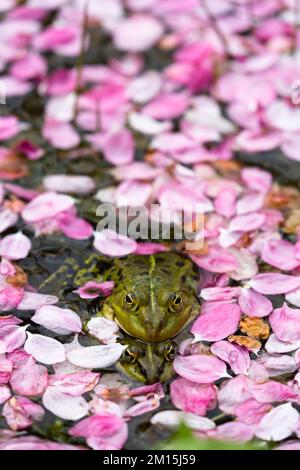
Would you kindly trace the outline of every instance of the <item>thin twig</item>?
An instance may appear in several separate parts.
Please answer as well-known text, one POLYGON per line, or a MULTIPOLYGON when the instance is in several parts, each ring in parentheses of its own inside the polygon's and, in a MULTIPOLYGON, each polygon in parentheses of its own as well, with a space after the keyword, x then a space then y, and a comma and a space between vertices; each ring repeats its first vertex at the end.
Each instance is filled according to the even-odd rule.
POLYGON ((217 20, 213 14, 210 10, 206 1, 207 0, 202 0, 202 5, 203 9, 212 28, 222 44, 225 52, 229 57, 231 57, 230 46, 227 38, 220 27, 219 26, 217 20))

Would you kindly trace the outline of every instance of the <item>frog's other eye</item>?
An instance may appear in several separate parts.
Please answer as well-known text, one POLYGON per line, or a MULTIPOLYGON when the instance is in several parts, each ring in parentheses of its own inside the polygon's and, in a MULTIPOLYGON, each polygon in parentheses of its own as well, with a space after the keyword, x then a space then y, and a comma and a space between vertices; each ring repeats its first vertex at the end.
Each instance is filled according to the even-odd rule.
POLYGON ((136 362, 137 356, 137 351, 132 347, 128 347, 123 353, 123 358, 124 362, 133 364, 136 362))
POLYGON ((167 362, 171 362, 175 357, 176 353, 176 348, 173 344, 169 344, 165 347, 164 354, 165 359, 167 362))
POLYGON ((182 297, 180 294, 176 293, 172 293, 171 297, 170 298, 170 302, 169 306, 171 311, 177 311, 181 308, 183 301, 182 297))
POLYGON ((124 301, 126 305, 130 308, 132 308, 136 306, 136 300, 134 294, 130 293, 126 293, 124 296, 124 301))

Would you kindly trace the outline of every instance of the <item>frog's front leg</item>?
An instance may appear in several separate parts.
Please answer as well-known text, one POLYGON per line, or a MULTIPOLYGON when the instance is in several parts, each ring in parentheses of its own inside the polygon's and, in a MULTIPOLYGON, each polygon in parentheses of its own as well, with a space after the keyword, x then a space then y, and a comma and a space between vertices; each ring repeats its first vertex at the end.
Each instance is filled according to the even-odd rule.
POLYGON ((113 308, 107 303, 104 303, 101 310, 97 313, 97 316, 100 316, 112 321, 115 320, 115 316, 113 308))

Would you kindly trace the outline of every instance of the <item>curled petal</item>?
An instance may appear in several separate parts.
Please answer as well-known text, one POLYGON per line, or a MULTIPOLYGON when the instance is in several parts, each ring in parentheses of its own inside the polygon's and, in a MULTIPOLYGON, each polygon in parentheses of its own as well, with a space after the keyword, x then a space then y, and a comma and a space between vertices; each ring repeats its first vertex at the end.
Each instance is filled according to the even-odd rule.
POLYGON ((82 330, 82 326, 80 318, 76 313, 69 309, 63 309, 55 306, 49 305, 44 305, 36 310, 35 314, 32 316, 31 320, 36 323, 58 334, 63 335, 67 335, 73 333, 78 333, 82 330))
POLYGON ((299 413, 295 410, 290 403, 288 403, 279 406, 273 409, 263 417, 256 429, 255 434, 258 438, 263 439, 269 441, 279 441, 284 439, 288 437, 297 429, 299 420, 299 413))
POLYGON ((178 356, 175 358, 173 366, 176 373, 182 377, 193 382, 201 384, 208 384, 213 382, 221 378, 226 377, 230 377, 226 370, 226 364, 215 356, 201 355, 192 355, 190 356, 178 356))
POLYGON ((27 339, 24 348, 27 353, 30 354, 38 361, 45 364, 54 364, 65 361, 65 349, 63 345, 58 341, 52 338, 48 337, 38 334, 32 334, 27 331, 27 339))
POLYGON ((73 350, 68 352, 67 355, 68 360, 73 364, 81 367, 94 369, 108 367, 116 362, 120 357, 123 351, 126 347, 118 343, 112 343, 112 344, 96 346, 92 346, 73 350))
POLYGON ((211 347, 211 352, 224 361, 229 364, 232 370, 236 374, 246 374, 250 366, 250 358, 249 353, 245 349, 233 344, 226 341, 220 341, 213 344, 211 347))
POLYGON ((55 415, 63 419, 75 421, 80 419, 84 417, 88 412, 89 407, 87 401, 82 397, 73 396, 63 393, 55 387, 49 386, 44 394, 42 399, 44 407, 55 415))

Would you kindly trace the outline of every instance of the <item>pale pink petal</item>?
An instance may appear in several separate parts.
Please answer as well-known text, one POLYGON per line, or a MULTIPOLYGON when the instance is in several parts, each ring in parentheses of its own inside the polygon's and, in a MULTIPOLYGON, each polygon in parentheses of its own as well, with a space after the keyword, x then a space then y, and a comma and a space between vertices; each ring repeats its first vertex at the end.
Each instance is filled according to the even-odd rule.
POLYGON ((250 388, 252 394, 255 399, 260 402, 267 403, 286 401, 289 400, 296 401, 298 397, 298 393, 292 389, 288 386, 279 382, 273 381, 269 381, 264 383, 258 384, 252 384, 250 388))
POLYGON ((48 373, 47 368, 41 365, 35 364, 31 357, 27 362, 19 367, 13 371, 10 381, 10 384, 15 393, 25 396, 38 396, 43 394, 48 384, 48 373))
POLYGON ((280 132, 274 131, 263 132, 259 129, 249 130, 247 129, 240 132, 236 139, 236 144, 237 148, 249 152, 263 152, 275 149, 280 145, 281 141, 281 136, 280 132))
POLYGON ((200 267, 209 271, 223 273, 234 270, 238 267, 238 263, 235 257, 230 253, 226 250, 219 247, 210 246, 208 254, 204 255, 190 255, 191 259, 200 267))
POLYGON ((218 401, 220 409, 225 413, 230 414, 234 414, 235 407, 240 403, 241 403, 253 397, 250 392, 250 387, 251 381, 247 376, 243 375, 239 375, 239 376, 227 381, 223 383, 218 393, 218 401))
POLYGON ((93 317, 87 324, 88 331, 91 335, 96 337, 99 341, 105 344, 108 344, 116 341, 117 336, 116 334, 119 330, 118 325, 114 321, 101 317, 93 317))
POLYGON ((0 255, 12 260, 17 260, 21 259, 26 258, 31 249, 31 240, 20 231, 15 234, 9 235, 3 238, 0 242, 0 255))
POLYGON ((299 144, 300 142, 299 135, 295 133, 295 134, 291 133, 287 133, 287 134, 284 138, 283 142, 281 144, 281 148, 284 154, 290 159, 296 161, 300 162, 299 144))
POLYGON ((120 357, 123 351, 126 347, 118 343, 113 343, 107 345, 91 346, 83 348, 73 350, 67 353, 67 359, 73 364, 81 367, 94 369, 101 368, 109 367, 111 365, 115 364, 120 357))
POLYGON ((18 310, 35 310, 45 305, 51 305, 56 303, 60 300, 56 297, 51 295, 42 294, 28 291, 25 291, 22 299, 18 305, 18 310))
POLYGON ((0 445, 0 450, 18 450, 35 451, 52 450, 50 451, 59 450, 78 450, 76 451, 84 450, 84 447, 78 446, 53 442, 33 436, 22 436, 20 437, 14 438, 3 441, 0 445))
POLYGON ((269 411, 271 407, 269 403, 261 403, 254 399, 250 399, 238 404, 235 408, 234 413, 238 419, 240 421, 248 425, 252 425, 257 424, 261 421, 262 417, 269 411))
POLYGON ((297 365, 296 360, 292 357, 288 355, 280 354, 273 355, 269 355, 261 356, 258 360, 264 367, 267 371, 270 377, 275 377, 279 376, 283 374, 287 374, 295 372, 297 369, 297 365))
POLYGON ((241 171, 241 176, 247 187, 252 190, 267 193, 271 187, 272 183, 272 174, 259 168, 243 168, 241 171))
POLYGON ((226 370, 226 364, 215 356, 201 355, 193 355, 189 356, 178 356, 175 358, 173 366, 176 373, 182 377, 193 382, 203 384, 208 384, 213 382, 221 378, 229 376, 226 370))
POLYGON ((263 207, 265 200, 265 193, 263 192, 252 192, 247 194, 238 200, 236 207, 238 216, 239 215, 243 215, 251 212, 255 212, 258 211, 263 208, 263 207))
POLYGON ((237 192, 232 189, 228 188, 229 189, 225 189, 221 190, 215 199, 214 204, 216 212, 221 215, 228 218, 232 217, 235 213, 236 211, 236 200, 237 194, 235 193, 237 192))
POLYGON ((94 389, 97 384, 99 380, 100 374, 87 371, 80 371, 82 372, 73 373, 62 375, 56 374, 50 376, 50 380, 49 385, 53 386, 63 393, 68 395, 75 396, 79 396, 90 391, 94 389))
POLYGON ((241 309, 244 314, 250 317, 263 317, 268 315, 272 312, 273 308, 272 303, 268 298, 252 289, 245 288, 241 288, 238 298, 238 303, 241 309))
POLYGON ((288 293, 300 287, 300 276, 296 277, 296 276, 282 274, 280 273, 262 273, 255 276, 254 278, 250 280, 250 284, 253 289, 258 292, 266 295, 270 295, 283 294, 288 293))
POLYGON ((224 361, 229 364, 232 371, 236 374, 246 374, 250 366, 250 357, 248 351, 238 346, 227 341, 220 341, 215 343, 211 347, 211 352, 224 361))
POLYGON ((269 318, 270 324, 276 336, 279 340, 288 342, 292 342, 300 340, 300 309, 296 309, 290 308, 285 302, 282 307, 275 309, 269 318))
POLYGON ((163 121, 163 122, 156 120, 151 117, 144 114, 135 112, 131 112, 128 117, 128 121, 131 128, 143 134, 150 135, 157 135, 171 130, 172 126, 169 121, 163 121))
POLYGON ((258 438, 269 441, 279 441, 284 439, 290 436, 296 429, 298 425, 299 419, 299 413, 295 410, 290 403, 288 403, 279 406, 273 409, 263 417, 256 429, 255 434, 258 438))
POLYGON ((173 94, 165 94, 157 96, 154 100, 147 104, 143 109, 143 113, 155 119, 163 120, 170 119, 174 119, 180 116, 185 110, 188 103, 186 94, 173 94))
POLYGON ((73 396, 63 393, 54 386, 49 386, 45 392, 43 396, 42 400, 44 407, 56 416, 62 419, 70 420, 74 421, 78 420, 82 418, 88 414, 88 404, 86 400, 82 397, 73 396))
POLYGON ((143 74, 136 77, 131 81, 127 89, 127 92, 130 98, 135 102, 143 104, 155 97, 160 90, 162 85, 162 79, 161 75, 158 71, 154 70, 146 70, 143 74))
POLYGON ((109 256, 120 257, 125 256, 136 251, 137 246, 137 242, 123 235, 117 233, 109 229, 105 229, 100 232, 94 232, 94 247, 99 251, 104 254, 109 256))
POLYGON ((65 150, 78 146, 80 142, 80 138, 79 135, 72 125, 68 123, 51 119, 52 120, 48 119, 44 124, 42 132, 44 138, 50 142, 54 147, 65 150))
POLYGON ((137 245, 137 249, 135 250, 135 254, 142 255, 150 255, 161 252, 168 251, 167 247, 159 243, 153 242, 139 242, 137 245))
POLYGON ((0 385, 0 404, 2 404, 6 402, 11 396, 10 388, 5 385, 0 385))
POLYGON ((291 441, 286 441, 279 446, 274 449, 275 450, 291 451, 296 450, 300 450, 300 444, 299 440, 289 440, 291 441))
POLYGON ((37 404, 33 402, 27 398, 19 396, 14 396, 5 403, 3 408, 2 413, 6 420, 9 427, 14 431, 26 429, 27 427, 31 426, 34 420, 38 421, 42 419, 45 413, 43 408, 37 404))
POLYGON ((236 217, 232 219, 229 225, 229 229, 230 231, 234 231, 247 232, 259 229, 262 226, 265 221, 265 215, 261 213, 252 213, 248 214, 242 215, 236 217))
POLYGON ((261 253, 261 257, 264 262, 284 271, 289 271, 295 269, 300 264, 300 260, 297 260, 295 256, 295 246, 291 243, 285 240, 269 239, 271 240, 267 240, 263 246, 261 253))
POLYGON ((141 401, 127 409, 124 415, 124 417, 128 418, 132 418, 138 416, 151 412, 160 407, 160 402, 159 398, 155 395, 141 401))
POLYGON ((124 129, 123 130, 107 135, 104 139, 102 145, 102 149, 105 159, 110 163, 114 165, 123 165, 131 163, 133 159, 134 155, 134 141, 131 133, 128 130, 124 129))
POLYGON ((22 212, 22 216, 26 222, 31 223, 37 222, 43 220, 47 218, 51 218, 57 216, 61 212, 67 211, 69 209, 74 206, 75 200, 70 196, 64 195, 60 195, 54 192, 47 192, 39 195, 35 198, 26 206, 22 212))
POLYGON ((0 208, 0 233, 4 232, 6 229, 12 226, 17 222, 18 218, 18 214, 9 209, 4 208, 0 208))
POLYGON ((211 301, 221 301, 230 300, 238 297, 240 292, 240 287, 209 287, 207 288, 201 289, 200 297, 204 299, 204 300, 211 301))
POLYGON ((124 421, 122 425, 117 432, 112 435, 107 436, 87 437, 87 444, 94 450, 118 450, 122 449, 128 437, 128 425, 124 421))
POLYGON ((230 442, 239 442, 244 443, 249 441, 253 438, 254 434, 254 430, 252 426, 247 425, 241 422, 235 421, 237 422, 230 422, 220 425, 214 430, 210 433, 210 437, 230 442))
POLYGON ((164 133, 154 138, 151 143, 151 147, 158 150, 162 152, 170 153, 181 152, 193 149, 196 147, 196 143, 192 140, 187 137, 182 133, 168 132, 169 133, 164 133))
POLYGON ((103 296, 107 296, 111 294, 114 287, 114 282, 112 281, 105 281, 101 283, 100 283, 93 281, 89 281, 83 285, 78 289, 73 292, 76 292, 81 298, 86 299, 91 299, 96 298, 102 295, 103 296))
POLYGON ((207 302, 203 304, 201 314, 192 325, 191 332, 195 337, 195 341, 218 341, 223 339, 234 333, 237 330, 241 315, 240 309, 236 303, 218 301, 220 302, 207 302))
POLYGON ((19 133, 19 122, 17 117, 12 115, 10 116, 1 116, 0 119, 0 141, 12 138, 14 136, 19 133))
POLYGON ((65 309, 51 305, 44 305, 36 310, 35 314, 31 318, 32 321, 58 334, 63 335, 67 335, 73 333, 79 333, 82 328, 82 324, 79 315, 69 309, 65 309))
POLYGON ((207 410, 213 409, 216 405, 216 390, 214 386, 210 384, 198 384, 189 381, 183 378, 179 378, 172 382, 170 386, 170 395, 172 403, 178 408, 186 412, 190 412, 202 416, 206 415, 207 410))
POLYGON ((216 426, 214 422, 210 419, 190 413, 186 413, 182 411, 174 410, 166 410, 156 413, 151 419, 151 423, 154 425, 158 425, 172 430, 178 428, 180 424, 184 422, 191 430, 205 431, 213 430, 216 426))
POLYGON ((43 180, 43 185, 47 191, 50 191, 84 195, 90 193, 95 189, 95 185, 94 181, 91 177, 87 176, 79 175, 71 175, 58 174, 54 175, 50 175, 46 176, 43 180))
POLYGON ((26 339, 26 330, 27 326, 25 327, 20 327, 16 325, 7 325, 0 328, 0 354, 4 353, 8 353, 13 351, 17 349, 23 345, 26 339))
POLYGON ((23 297, 24 293, 24 291, 22 287, 15 287, 11 285, 8 284, 3 287, 5 288, 0 288, 0 309, 3 311, 8 311, 13 309, 17 307, 21 301, 23 297))
POLYGON ((285 342, 278 339, 275 334, 271 334, 266 343, 265 346, 266 351, 270 353, 270 354, 285 353, 289 352, 294 351, 299 348, 300 348, 300 338, 298 341, 292 342, 285 342))
POLYGON ((266 109, 265 116, 268 125, 269 125, 273 128, 283 131, 290 132, 296 132, 300 130, 300 111, 298 107, 293 105, 287 100, 281 100, 277 99, 266 109))
POLYGON ((13 365, 12 361, 6 358, 6 356, 1 354, 0 357, 0 384, 5 384, 9 382, 11 375, 13 367, 13 365))
POLYGON ((152 189, 152 185, 148 183, 144 182, 137 181, 131 180, 124 180, 118 187, 115 193, 115 201, 118 207, 127 206, 138 207, 146 205, 151 195, 152 189))
POLYGON ((298 288, 294 290, 285 295, 285 298, 288 302, 297 307, 300 307, 300 288, 298 288))
POLYGON ((114 30, 114 42, 117 49, 133 52, 139 52, 144 51, 152 47, 160 38, 163 32, 163 28, 160 22, 156 18, 149 15, 142 15, 140 14, 125 18, 119 22, 114 30))
POLYGON ((251 278, 257 274, 259 269, 256 261, 256 257, 247 249, 243 248, 238 249, 230 246, 229 251, 235 258, 238 263, 238 265, 236 269, 230 271, 229 276, 236 281, 245 280, 251 278))
POLYGON ((27 331, 27 339, 24 348, 27 353, 30 354, 38 361, 45 364, 54 364, 65 361, 65 350, 63 344, 56 340, 52 338, 40 335, 41 334, 32 334, 27 331))

